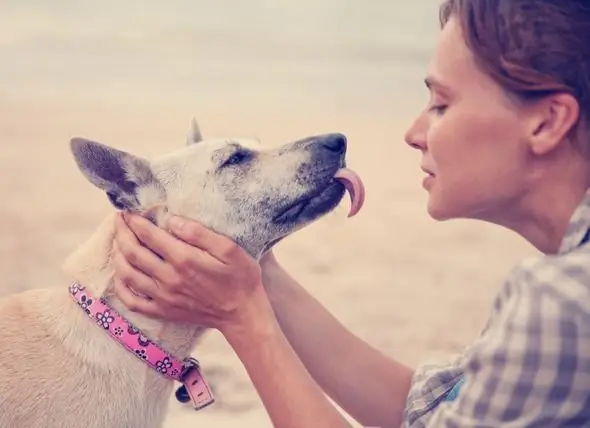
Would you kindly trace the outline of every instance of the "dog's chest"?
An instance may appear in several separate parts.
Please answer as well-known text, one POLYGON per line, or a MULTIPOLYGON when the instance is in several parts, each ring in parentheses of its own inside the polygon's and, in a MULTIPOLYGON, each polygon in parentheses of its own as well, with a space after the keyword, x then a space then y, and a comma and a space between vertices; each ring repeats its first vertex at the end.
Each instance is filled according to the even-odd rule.
POLYGON ((81 382, 73 394, 64 394, 65 391, 56 391, 59 397, 51 397, 49 391, 44 391, 44 396, 29 396, 20 401, 17 411, 9 411, 5 408, 0 416, 0 427, 20 427, 71 428, 161 428, 166 415, 168 405, 170 388, 165 386, 157 392, 153 391, 148 395, 141 391, 134 392, 132 388, 121 383, 117 384, 103 384, 100 389, 89 387, 81 382))
POLYGON ((135 356, 113 341, 97 326, 92 324, 84 313, 69 301, 60 307, 60 298, 56 298, 50 290, 35 294, 36 303, 32 298, 13 303, 11 308, 0 306, 0 321, 4 319, 0 358, 0 377, 3 381, 0 390, 0 427, 87 428, 158 428, 162 426, 172 391, 173 383, 162 375, 150 369, 135 356))
MULTIPOLYGON (((167 397, 163 397, 161 402, 157 402, 146 398, 135 397, 135 398, 119 396, 119 397, 104 398, 111 400, 108 405, 102 408, 98 406, 80 412, 83 416, 83 425, 79 419, 74 418, 69 421, 71 425, 56 424, 55 428, 64 428, 68 427, 75 428, 161 428, 166 415, 167 405, 167 397)), ((38 425, 47 427, 49 425, 38 425)))

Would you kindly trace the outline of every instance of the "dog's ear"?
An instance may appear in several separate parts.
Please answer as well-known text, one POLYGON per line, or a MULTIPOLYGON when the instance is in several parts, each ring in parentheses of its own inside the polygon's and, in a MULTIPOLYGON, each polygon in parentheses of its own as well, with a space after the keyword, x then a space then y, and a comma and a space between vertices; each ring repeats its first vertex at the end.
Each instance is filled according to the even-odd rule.
POLYGON ((191 128, 187 137, 187 145, 192 145, 200 142, 203 140, 199 125, 198 124, 195 118, 193 118, 191 124, 191 128))
POLYGON ((141 209, 137 196, 137 188, 156 181, 148 161, 123 151, 112 148, 100 143, 81 138, 73 138, 70 142, 71 150, 78 166, 81 171, 89 181, 99 188, 105 191, 111 203, 117 208, 123 210, 135 211, 141 209))

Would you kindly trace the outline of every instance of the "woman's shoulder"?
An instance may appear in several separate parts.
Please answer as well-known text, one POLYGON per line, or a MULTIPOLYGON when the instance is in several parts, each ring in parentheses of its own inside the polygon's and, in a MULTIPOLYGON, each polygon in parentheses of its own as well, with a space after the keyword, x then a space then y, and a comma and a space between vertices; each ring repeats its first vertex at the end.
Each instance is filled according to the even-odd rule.
POLYGON ((563 323, 566 318, 579 322, 583 322, 590 327, 590 246, 584 246, 564 254, 546 255, 540 257, 524 259, 511 270, 500 292, 497 296, 493 308, 494 318, 501 318, 505 322, 520 319, 530 325, 536 319, 538 323, 547 324, 553 322, 557 324, 563 323))
POLYGON ((590 310, 590 245, 584 245, 566 253, 551 255, 545 255, 541 257, 524 259, 513 269, 507 281, 531 290, 531 292, 552 295, 556 299, 566 302, 572 300, 586 307, 590 310))

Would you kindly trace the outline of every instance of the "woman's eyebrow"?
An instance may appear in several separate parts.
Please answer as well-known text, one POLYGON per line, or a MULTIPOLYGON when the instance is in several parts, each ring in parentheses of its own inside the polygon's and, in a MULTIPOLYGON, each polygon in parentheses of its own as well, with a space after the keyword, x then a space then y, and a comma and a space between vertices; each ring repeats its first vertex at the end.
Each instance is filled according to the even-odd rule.
POLYGON ((432 89, 434 88, 448 92, 450 91, 450 86, 446 85, 436 78, 432 76, 427 76, 424 80, 425 85, 428 89, 432 89))

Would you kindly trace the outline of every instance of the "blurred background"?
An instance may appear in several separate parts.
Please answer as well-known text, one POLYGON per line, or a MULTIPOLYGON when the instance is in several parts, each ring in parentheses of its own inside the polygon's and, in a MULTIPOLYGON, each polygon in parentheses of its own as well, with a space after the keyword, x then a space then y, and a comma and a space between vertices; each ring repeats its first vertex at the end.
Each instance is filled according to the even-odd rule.
MULTIPOLYGON (((71 251, 86 240, 111 209, 104 194, 87 182, 76 168, 67 143, 72 136, 86 137, 149 157, 183 146, 192 116, 198 118, 204 137, 257 137, 270 147, 320 132, 344 132, 349 138, 349 165, 363 177, 368 192, 365 207, 357 217, 347 220, 348 201, 337 211, 281 243, 275 251, 282 263, 350 329, 391 356, 411 365, 457 352, 475 338, 485 323, 493 297, 513 263, 535 251, 518 237, 502 229, 469 221, 433 222, 426 213, 426 195, 421 186, 420 156, 403 143, 404 132, 429 98, 422 82, 438 31, 438 0, 391 1, 303 0, 282 3, 268 0, 233 1, 173 0, 166 1, 0 0, 0 167, 4 175, 1 184, 0 296, 35 287, 68 286, 59 266, 71 251)), ((195 353, 218 392, 219 403, 199 413, 172 401, 166 427, 262 427, 271 426, 239 361, 219 335, 211 332, 195 353)))

